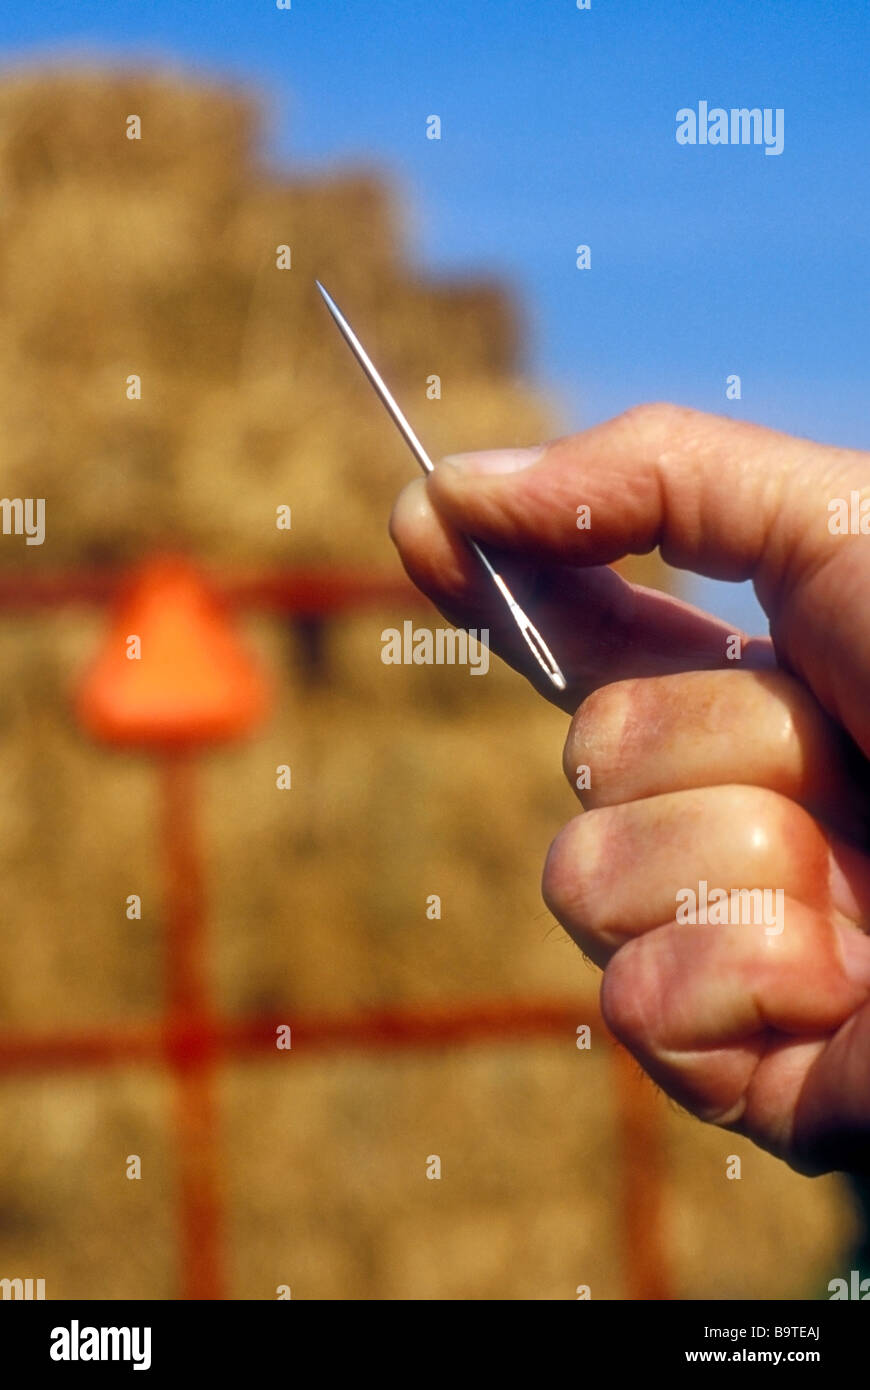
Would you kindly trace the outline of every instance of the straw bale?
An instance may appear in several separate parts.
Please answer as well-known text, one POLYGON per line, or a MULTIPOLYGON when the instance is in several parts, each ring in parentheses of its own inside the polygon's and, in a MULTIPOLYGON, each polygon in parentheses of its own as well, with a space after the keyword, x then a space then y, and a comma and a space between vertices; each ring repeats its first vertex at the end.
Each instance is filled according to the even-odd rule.
MULTIPOLYGON (((0 430, 5 495, 46 497, 46 545, 2 537, 0 566, 20 574, 98 563, 128 565, 158 549, 180 545, 217 572, 308 563, 399 573, 385 529, 394 494, 415 469, 336 332, 311 283, 319 275, 351 314, 432 453, 539 441, 559 427, 546 401, 523 382, 518 308, 498 284, 432 281, 413 264, 400 197, 371 170, 298 178, 259 159, 264 120, 252 96, 170 72, 58 69, 13 74, 0 83, 0 430), (292 531, 275 529, 278 505, 292 505, 292 531), (123 134, 130 113, 142 117, 141 142, 123 134), (126 399, 128 375, 141 376, 142 400, 126 399), (275 266, 280 244, 292 246, 292 270, 275 266), (429 375, 441 376, 441 400, 426 399, 429 375)), ((457 668, 387 668, 379 661, 384 627, 441 621, 428 609, 396 604, 331 623, 319 672, 306 665, 291 624, 246 614, 243 636, 277 678, 276 714, 249 743, 204 758, 199 772, 214 998, 232 1016, 269 1008, 288 1017, 496 996, 569 998, 580 1022, 592 1018, 598 978, 542 907, 537 881, 548 840, 578 808, 560 773, 565 720, 497 663, 484 679, 457 668), (276 790, 275 768, 292 765, 293 791, 276 790), (441 919, 426 918, 427 895, 441 895, 441 919)), ((572 1033, 560 1041, 398 1056, 284 1057, 229 1065, 222 1079, 222 1153, 234 1296, 268 1299, 286 1282, 296 1297, 572 1298, 579 1282, 599 1296, 622 1296, 617 1137, 608 1041, 580 1054, 572 1033), (445 1179, 425 1181, 427 1154, 443 1156, 445 1179)), ((147 760, 87 744, 71 719, 71 695, 105 630, 101 613, 74 608, 0 616, 0 900, 4 926, 0 1027, 51 1029, 150 1018, 164 1003, 164 910, 155 771, 147 760), (142 895, 142 921, 125 918, 129 893, 142 895)), ((0 1083, 0 1275, 47 1277, 49 1297, 173 1296, 176 1292, 171 1081, 139 1070, 0 1083), (142 1155, 142 1183, 124 1179, 126 1154, 142 1155)), ((835 1181, 808 1184, 733 1140, 701 1131, 662 1106, 671 1156, 667 1179, 669 1231, 681 1288, 785 1296, 807 1289, 849 1231, 846 1206, 835 1181), (779 1259, 799 1202, 805 1241, 784 1272, 779 1259), (745 1181, 724 1182, 723 1153, 745 1153, 745 1181)), ((629 568, 650 583, 663 580, 653 557, 629 568)))

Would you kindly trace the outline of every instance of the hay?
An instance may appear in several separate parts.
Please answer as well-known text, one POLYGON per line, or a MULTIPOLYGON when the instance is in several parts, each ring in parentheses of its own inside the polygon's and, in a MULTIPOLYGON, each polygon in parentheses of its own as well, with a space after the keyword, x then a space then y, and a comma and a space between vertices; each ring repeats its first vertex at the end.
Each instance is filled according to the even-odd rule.
MULTIPOLYGON (((352 313, 432 452, 539 440, 553 430, 546 406, 519 382, 516 313, 498 286, 428 284, 413 268, 395 198, 370 174, 298 181, 257 164, 257 107, 247 96, 167 74, 91 71, 18 74, 0 86, 0 419, 5 494, 47 498, 47 540, 41 550, 4 537, 0 565, 14 571, 134 560, 172 541, 210 565, 353 564, 399 572, 385 529, 393 495, 414 470, 312 289, 317 273, 352 313), (275 529, 275 507, 292 505, 293 531, 275 529), (123 137, 128 113, 142 117, 142 141, 123 137), (275 268, 276 246, 292 245, 293 270, 275 268), (142 376, 142 401, 125 399, 128 374, 142 376), (426 378, 441 375, 443 399, 426 400, 426 378)), ((559 770, 565 722, 501 667, 481 681, 453 669, 383 667, 379 633, 409 614, 387 611, 337 621, 327 634, 325 679, 312 682, 282 622, 250 616, 245 631, 281 683, 277 714, 250 744, 216 754, 201 768, 215 994, 226 1011, 323 1012, 498 994, 567 996, 585 1021, 598 979, 547 916, 536 886, 546 843, 577 807, 559 770), (293 793, 275 790, 275 766, 293 765, 293 793), (442 895, 442 920, 426 920, 427 894, 442 895)), ((224 1081, 224 1179, 230 1207, 232 1294, 267 1299, 286 1281, 298 1297, 570 1297, 582 1281, 599 1297, 623 1293, 608 1044, 581 1056, 570 1035, 561 1043, 395 1058, 336 1057, 229 1066, 224 1081), (440 1152, 447 1178, 425 1182, 424 1158, 440 1152)), ((162 1004, 162 915, 154 775, 146 761, 87 745, 71 721, 70 695, 103 630, 99 614, 73 611, 0 618, 0 876, 4 924, 1 1025, 46 1028, 150 1017, 162 1004), (132 891, 143 895, 143 921, 126 921, 123 902, 132 891)), ((171 1297, 178 1290, 171 1239, 174 1187, 165 1080, 122 1075, 3 1082, 0 1098, 0 1274, 46 1277, 49 1297, 171 1297), (141 1153, 143 1182, 125 1181, 124 1159, 141 1153)), ((673 1118, 670 1193, 678 1277, 737 1293, 784 1297, 810 1287, 792 1243, 787 1273, 778 1264, 799 1202, 806 1260, 833 1258, 846 1216, 835 1183, 808 1184, 735 1142, 673 1118), (724 1181, 724 1152, 745 1154, 745 1181, 724 1181)))

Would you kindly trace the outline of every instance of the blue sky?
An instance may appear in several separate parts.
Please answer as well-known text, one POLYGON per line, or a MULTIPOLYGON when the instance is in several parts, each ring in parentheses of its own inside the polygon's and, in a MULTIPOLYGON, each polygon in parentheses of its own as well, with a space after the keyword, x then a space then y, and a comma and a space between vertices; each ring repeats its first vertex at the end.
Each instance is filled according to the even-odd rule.
MULTIPOLYGON (((68 6, 30 5, 0 14, 0 50, 6 63, 81 56, 158 61, 252 85, 268 102, 268 156, 289 169, 360 164, 383 172, 404 202, 408 255, 429 275, 501 276, 514 288, 526 330, 526 366, 554 399, 564 431, 600 420, 640 400, 667 398, 837 443, 870 446, 870 399, 866 386, 870 316, 870 104, 867 100, 870 8, 854 2, 719 0, 593 0, 590 11, 578 11, 575 0, 295 0, 286 12, 269 0, 116 0, 77 0, 68 6), (761 146, 678 146, 675 113, 702 100, 714 105, 784 108, 784 150, 768 157, 761 146), (578 272, 573 249, 581 242, 592 246, 592 269, 578 272), (742 401, 725 400, 725 378, 732 372, 742 377, 742 401), (434 112, 442 119, 442 140, 425 139, 425 119, 434 112)), ((757 624, 743 590, 728 594, 704 584, 703 597, 732 618, 757 624)))

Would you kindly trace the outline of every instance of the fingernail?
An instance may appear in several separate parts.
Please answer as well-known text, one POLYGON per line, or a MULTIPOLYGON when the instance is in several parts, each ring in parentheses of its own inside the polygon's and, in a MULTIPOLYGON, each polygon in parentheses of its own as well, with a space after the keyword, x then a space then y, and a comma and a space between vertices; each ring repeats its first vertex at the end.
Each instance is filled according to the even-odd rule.
POLYGON ((442 461, 464 472, 476 474, 504 474, 519 471, 535 463, 545 452, 546 446, 542 444, 528 448, 521 448, 452 454, 446 456, 442 461))

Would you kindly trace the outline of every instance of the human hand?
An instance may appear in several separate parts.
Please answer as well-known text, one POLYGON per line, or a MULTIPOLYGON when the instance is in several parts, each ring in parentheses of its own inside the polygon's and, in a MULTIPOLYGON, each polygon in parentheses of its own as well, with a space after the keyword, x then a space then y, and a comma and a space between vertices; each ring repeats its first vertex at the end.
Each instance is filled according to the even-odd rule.
POLYGON ((492 603, 490 589, 461 536, 472 535, 499 555, 500 566, 556 654, 569 684, 558 704, 575 715, 565 750, 565 769, 573 785, 578 766, 591 769, 584 811, 560 833, 550 850, 542 883, 547 904, 586 953, 603 966, 602 1011, 609 1026, 667 1091, 701 1118, 745 1134, 804 1172, 870 1168, 870 870, 868 854, 870 723, 870 535, 830 533, 831 501, 870 499, 870 457, 671 406, 644 406, 581 434, 554 442, 526 468, 514 453, 471 456, 410 485, 397 502, 391 526, 406 569, 452 622, 491 629, 493 648, 521 670, 530 670, 524 643, 492 603), (733 581, 751 577, 770 621, 771 639, 744 639, 739 663, 733 660, 733 629, 669 596, 629 584, 606 566, 623 555, 645 553, 658 545, 669 564, 733 581), (688 890, 700 895, 700 883, 726 890, 768 889, 782 908, 780 924, 685 925, 676 916, 688 890), (579 506, 589 506, 589 529, 577 529, 579 506))

